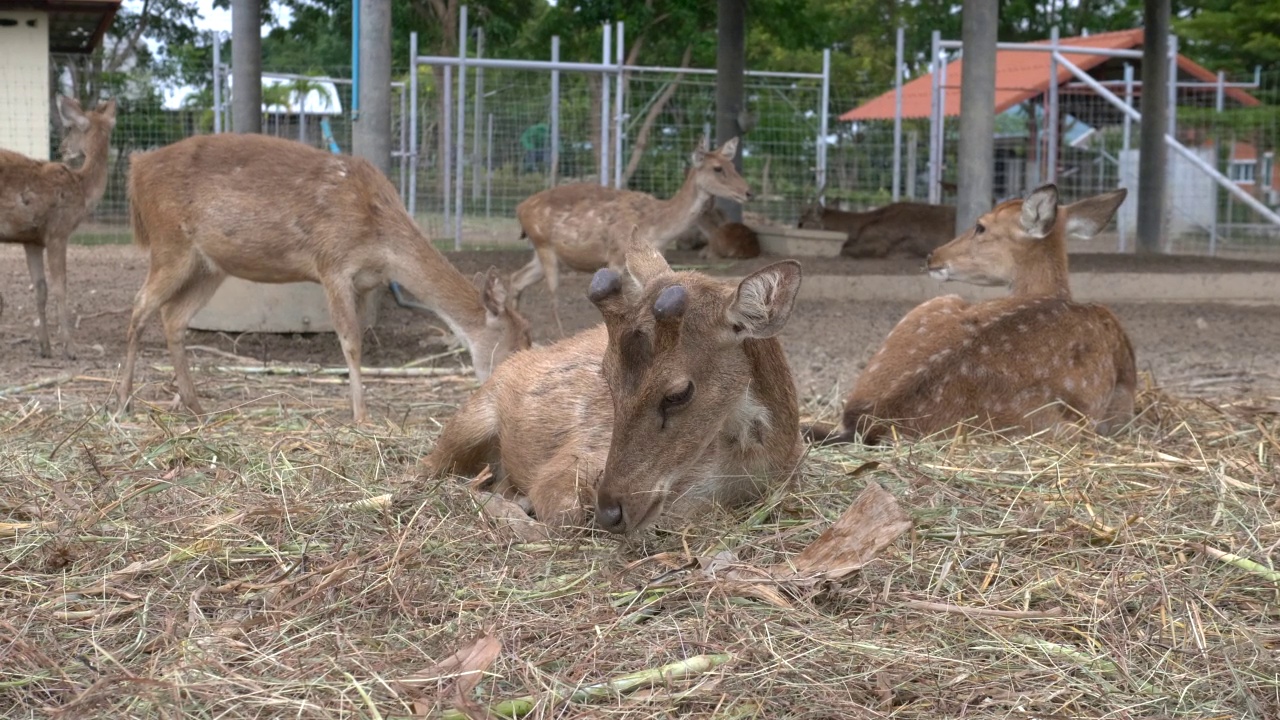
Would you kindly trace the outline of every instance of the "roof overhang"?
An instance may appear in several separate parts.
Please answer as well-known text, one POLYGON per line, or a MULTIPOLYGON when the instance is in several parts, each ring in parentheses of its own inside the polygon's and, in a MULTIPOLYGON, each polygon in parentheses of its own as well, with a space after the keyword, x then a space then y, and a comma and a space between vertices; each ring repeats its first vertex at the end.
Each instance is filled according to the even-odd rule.
POLYGON ((22 9, 42 11, 48 13, 49 31, 49 48, 51 53, 89 53, 96 49, 114 18, 121 4, 121 0, 0 0, 0 9, 22 9))

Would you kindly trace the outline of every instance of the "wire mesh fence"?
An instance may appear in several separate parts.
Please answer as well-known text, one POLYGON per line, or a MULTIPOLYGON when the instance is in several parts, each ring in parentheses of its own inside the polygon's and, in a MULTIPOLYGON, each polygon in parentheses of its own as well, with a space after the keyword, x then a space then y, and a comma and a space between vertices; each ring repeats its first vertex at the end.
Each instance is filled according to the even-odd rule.
MULTIPOLYGON (((487 68, 468 72, 463 138, 459 146, 456 74, 444 67, 419 68, 417 147, 410 147, 408 69, 395 71, 392 92, 392 180, 407 200, 412 186, 418 220, 433 237, 449 239, 461 189, 463 240, 470 245, 519 242, 514 207, 535 192, 566 182, 599 182, 603 88, 600 73, 562 72, 559 79, 559 146, 550 148, 551 75, 544 71, 487 68), (451 79, 449 113, 445 113, 445 76, 451 79), (462 161, 461 186, 454 184, 459 153, 462 161)), ((842 83, 828 104, 824 187, 818 188, 822 85, 818 80, 752 76, 747 80, 743 171, 757 198, 745 209, 780 224, 793 225, 802 207, 822 193, 828 204, 852 210, 878 207, 892 199, 894 137, 892 120, 840 122, 838 116, 893 88, 842 83)), ((126 182, 129 153, 162 146, 228 124, 229 89, 218 120, 212 82, 178 89, 129 67, 109 73, 94 56, 52 55, 47 66, 34 63, 29 73, 9 67, 1 78, 4 95, 18 100, 0 104, 0 138, 5 146, 35 157, 58 158, 60 127, 52 95, 64 93, 90 103, 112 96, 119 105, 105 196, 78 234, 81 242, 128 240, 126 182)), ((1132 191, 1111 230, 1077 249, 1126 252, 1135 246, 1137 164, 1140 127, 1092 89, 1069 81, 1059 86, 1059 147, 1056 174, 1048 169, 1046 96, 1032 97, 996 117, 994 200, 1021 195, 1052 176, 1067 202, 1124 185, 1132 191)), ((1176 138, 1195 155, 1269 208, 1280 206, 1280 175, 1274 160, 1280 141, 1280 73, 1224 78, 1221 90, 1211 80, 1183 78, 1177 91, 1176 138)), ((670 198, 684 181, 689 155, 702 135, 715 135, 715 76, 667 69, 624 74, 621 173, 624 187, 670 198)), ((1181 155, 1171 152, 1168 160, 1165 251, 1255 258, 1280 256, 1280 228, 1181 155)), ((337 152, 352 152, 350 68, 280 68, 264 75, 263 131, 337 152)), ((923 202, 929 197, 929 118, 902 118, 900 197, 923 202)), ((945 118, 939 190, 943 204, 955 202, 958 117, 945 118)), ((1122 74, 1094 73, 1119 98, 1127 97, 1122 74)), ((1127 93, 1137 108, 1140 88, 1127 93)), ((947 92, 958 92, 957 78, 950 79, 947 92)))

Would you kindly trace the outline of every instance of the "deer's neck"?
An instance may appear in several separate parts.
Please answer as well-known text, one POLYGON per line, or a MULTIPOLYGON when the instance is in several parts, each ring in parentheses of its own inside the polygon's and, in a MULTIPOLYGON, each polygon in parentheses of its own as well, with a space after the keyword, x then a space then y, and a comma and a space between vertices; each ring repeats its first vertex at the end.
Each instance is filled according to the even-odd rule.
POLYGON ((109 132, 96 127, 90 131, 83 163, 80 168, 71 170, 79 181, 83 192, 86 208, 91 208, 101 199, 105 192, 108 174, 109 132))
POLYGON ((653 219, 656 230, 656 243, 659 250, 663 250, 672 240, 693 228, 712 200, 712 196, 698 187, 695 172, 690 172, 680 189, 674 196, 666 200, 659 201, 655 209, 657 214, 653 219))
POLYGON ((799 416, 796 391, 789 367, 780 342, 773 338, 760 340, 747 340, 742 344, 751 365, 751 381, 749 391, 766 410, 770 421, 763 440, 767 454, 776 470, 782 471, 784 465, 793 462, 799 435, 799 416))
POLYGON ((425 235, 415 229, 402 232, 403 242, 397 243, 404 255, 391 259, 392 277, 441 318, 455 335, 466 344, 475 357, 477 349, 474 345, 486 324, 486 312, 479 291, 472 282, 447 260, 425 235))
POLYGON ((1018 270, 1011 285, 1012 295, 1016 297, 1054 297, 1070 300, 1071 294, 1069 286, 1068 265, 1066 246, 1059 232, 1054 234, 1058 237, 1049 237, 1042 241, 1046 245, 1035 249, 1038 255, 1018 264, 1018 270))

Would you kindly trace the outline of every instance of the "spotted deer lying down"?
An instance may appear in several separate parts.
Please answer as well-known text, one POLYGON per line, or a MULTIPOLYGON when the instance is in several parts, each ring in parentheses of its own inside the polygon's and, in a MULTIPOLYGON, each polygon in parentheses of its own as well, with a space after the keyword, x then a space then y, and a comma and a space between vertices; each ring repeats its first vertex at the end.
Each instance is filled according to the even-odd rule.
POLYGON ((847 399, 840 429, 815 425, 807 430, 812 440, 847 441, 859 434, 868 445, 878 442, 894 429, 909 436, 926 436, 965 421, 987 429, 1031 433, 1082 420, 1104 435, 1115 431, 1132 419, 1136 377, 1133 347, 1115 315, 1103 306, 1073 302, 1068 285, 1066 236, 1091 237, 1105 227, 1127 195, 1123 189, 1059 207, 1056 186, 1046 184, 1024 200, 1008 200, 980 218, 973 229, 933 252, 926 263, 931 276, 941 280, 958 280, 981 285, 1010 285, 1011 297, 970 304, 954 294, 921 303, 898 323, 861 375, 847 399))
POLYGON ((623 262, 596 272, 588 292, 605 323, 551 345, 516 353, 503 364, 448 423, 424 465, 427 476, 478 473, 487 462, 494 468, 497 488, 520 499, 540 521, 554 525, 580 524, 593 506, 596 525, 613 533, 635 532, 651 524, 665 512, 685 517, 718 504, 735 504, 758 499, 771 488, 789 481, 802 453, 795 386, 781 345, 777 338, 792 310, 801 280, 800 264, 790 260, 760 269, 735 287, 694 272, 672 272, 660 253, 646 243, 632 243, 623 262))

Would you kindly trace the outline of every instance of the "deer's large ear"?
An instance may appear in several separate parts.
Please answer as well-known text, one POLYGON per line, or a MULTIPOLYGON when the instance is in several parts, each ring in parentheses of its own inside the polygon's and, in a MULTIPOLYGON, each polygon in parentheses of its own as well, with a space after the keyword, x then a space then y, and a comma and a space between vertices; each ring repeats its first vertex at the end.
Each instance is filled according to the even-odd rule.
POLYGON ((64 128, 68 129, 75 127, 82 131, 88 130, 89 120, 83 111, 79 102, 73 98, 59 95, 56 102, 59 115, 64 128))
POLYGON ((1068 235, 1083 238, 1091 238, 1106 227, 1127 196, 1127 189, 1120 189, 1081 200, 1063 208, 1067 214, 1066 231, 1068 235))
POLYGON ((95 107, 95 112, 101 115, 109 121, 113 128, 116 122, 117 103, 114 98, 104 102, 100 103, 95 107))
POLYGON ((732 301, 726 312, 726 319, 737 339, 774 337, 783 329, 793 309, 801 282, 801 265, 798 261, 788 260, 770 265, 745 278, 739 285, 732 301))
POLYGON ((496 267, 491 266, 483 277, 483 288, 481 292, 481 299, 488 316, 496 318, 502 315, 505 308, 508 295, 507 287, 496 267))
POLYGON ((1049 183, 1036 189, 1023 201, 1020 220, 1023 230, 1035 239, 1041 239, 1047 236, 1052 230, 1056 222, 1058 198, 1057 186, 1049 183))
POLYGON ((691 156, 691 162, 695 165, 700 164, 709 151, 709 147, 707 137, 704 135, 700 137, 699 142, 691 156))
POLYGON ((719 148, 718 153, 726 160, 731 160, 735 157, 739 143, 739 138, 735 137, 727 141, 719 148))

